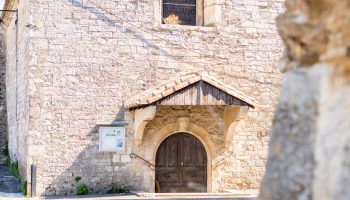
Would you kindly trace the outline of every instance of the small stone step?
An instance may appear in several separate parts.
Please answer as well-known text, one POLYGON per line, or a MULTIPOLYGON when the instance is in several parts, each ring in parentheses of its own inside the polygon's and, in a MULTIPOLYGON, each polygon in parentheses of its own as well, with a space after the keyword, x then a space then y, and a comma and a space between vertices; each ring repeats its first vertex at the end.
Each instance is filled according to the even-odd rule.
POLYGON ((0 176, 0 180, 17 180, 17 178, 13 176, 0 176))
POLYGON ((209 197, 212 198, 236 198, 253 197, 257 197, 257 195, 253 194, 248 194, 250 193, 245 194, 241 193, 242 194, 228 193, 229 192, 221 193, 151 193, 139 191, 131 191, 131 194, 133 194, 139 197, 150 198, 150 197, 157 198, 162 198, 160 197, 167 198, 171 198, 190 197, 194 199, 199 198, 209 197))
POLYGON ((0 165, 0 200, 2 196, 3 197, 7 197, 7 193, 8 195, 13 194, 20 195, 20 188, 21 184, 19 180, 15 177, 10 175, 8 167, 3 165, 0 165))

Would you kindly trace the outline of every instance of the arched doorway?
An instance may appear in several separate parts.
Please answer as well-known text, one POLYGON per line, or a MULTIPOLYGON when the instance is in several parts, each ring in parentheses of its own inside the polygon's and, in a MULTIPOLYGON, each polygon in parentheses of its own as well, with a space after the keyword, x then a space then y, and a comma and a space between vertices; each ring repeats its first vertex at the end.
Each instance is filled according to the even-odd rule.
POLYGON ((168 137, 162 142, 157 151, 156 158, 156 182, 159 183, 159 188, 161 193, 198 192, 207 192, 207 156, 206 151, 202 143, 195 137, 186 133, 178 133, 168 137))

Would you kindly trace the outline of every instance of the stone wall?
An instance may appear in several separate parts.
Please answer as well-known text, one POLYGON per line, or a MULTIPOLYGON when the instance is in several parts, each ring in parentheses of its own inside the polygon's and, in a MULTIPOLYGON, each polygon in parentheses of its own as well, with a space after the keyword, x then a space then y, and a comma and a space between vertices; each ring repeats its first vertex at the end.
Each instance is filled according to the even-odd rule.
POLYGON ((28 81, 29 77, 29 36, 27 25, 29 17, 29 1, 21 1, 17 6, 17 1, 7 1, 5 5, 5 9, 13 10, 14 9, 19 8, 18 19, 18 24, 16 24, 16 13, 5 13, 4 21, 6 32, 6 42, 5 40, 6 48, 6 95, 7 109, 8 131, 8 143, 11 160, 13 162, 18 161, 21 173, 21 174, 25 179, 27 175, 27 137, 29 122, 29 117, 28 113, 29 105, 29 101, 28 97, 29 87, 28 81))
POLYGON ((4 162, 3 149, 6 147, 7 143, 7 125, 6 104, 6 62, 6 56, 5 58, 6 49, 4 44, 5 42, 5 38, 4 31, 1 27, 0 30, 0 163, 4 162))
POLYGON ((350 6, 350 1, 332 0, 323 1, 317 0, 286 1, 287 12, 277 18, 277 23, 280 34, 284 41, 287 50, 283 58, 281 68, 288 72, 283 88, 273 125, 266 172, 261 189, 261 195, 263 199, 289 199, 293 200, 300 199, 313 199, 317 200, 336 199, 350 199, 350 193, 348 189, 350 184, 349 163, 350 125, 350 88, 349 84, 350 70, 349 48, 350 42, 349 26, 350 18, 349 10, 350 6))
MULTIPOLYGON (((255 189, 259 187, 261 178, 264 173, 264 165, 266 158, 266 153, 267 147, 262 144, 266 138, 264 136, 252 134, 243 123, 238 124, 235 130, 236 132, 230 148, 225 148, 224 125, 224 114, 225 106, 161 106, 157 111, 155 118, 147 124, 145 131, 144 142, 144 146, 151 150, 156 149, 158 145, 154 145, 154 141, 159 145, 161 141, 158 138, 161 131, 171 124, 177 123, 180 118, 188 118, 190 124, 194 124, 202 128, 210 134, 206 135, 200 135, 199 132, 193 132, 196 136, 200 136, 204 145, 208 147, 207 151, 208 155, 209 163, 211 167, 208 174, 212 190, 216 192, 223 192, 232 189, 242 190, 249 189, 255 189)), ((150 150, 145 149, 137 152, 143 156, 154 162, 154 152, 146 152, 150 150)), ((250 122, 248 118, 245 122, 250 122)), ((184 133, 188 130, 184 128, 184 133)))
MULTIPOLYGON (((223 26, 211 27, 180 26, 164 25, 155 20, 159 1, 136 1, 130 0, 112 1, 52 1, 31 0, 29 5, 30 19, 25 30, 20 30, 20 37, 24 39, 30 33, 30 40, 20 42, 24 46, 29 45, 29 59, 23 51, 23 57, 29 64, 29 72, 22 61, 20 73, 29 75, 29 81, 26 76, 17 80, 30 82, 22 85, 22 92, 29 91, 29 105, 20 100, 22 111, 29 110, 27 163, 37 165, 37 195, 48 195, 71 194, 75 192, 75 177, 82 176, 82 183, 87 183, 93 193, 106 191, 113 183, 129 185, 134 189, 154 190, 152 171, 148 166, 137 160, 130 160, 130 152, 155 151, 146 146, 137 146, 133 141, 133 113, 126 113, 127 127, 127 150, 125 154, 107 153, 98 152, 98 141, 97 124, 111 124, 122 111, 123 101, 138 94, 152 86, 166 81, 170 78, 189 73, 205 71, 211 75, 255 98, 260 104, 256 109, 249 112, 246 120, 237 127, 234 141, 228 152, 218 152, 223 161, 228 157, 237 159, 233 162, 227 161, 227 169, 223 163, 218 167, 217 184, 213 187, 213 191, 222 191, 226 189, 237 189, 258 188, 263 172, 268 139, 267 132, 271 123, 282 75, 277 68, 277 61, 281 53, 280 43, 274 24, 274 17, 283 10, 283 0, 237 1, 229 0, 222 4, 221 18, 223 26)), ((14 128, 14 106, 9 103, 9 113, 10 133, 14 128)), ((25 115, 22 115, 21 127, 26 124, 25 115)), ((7 98, 15 102, 12 92, 7 98)), ((10 91, 14 90, 13 83, 9 83, 10 91)), ((7 28, 9 36, 13 28, 7 28)), ((17 133, 26 134, 25 130, 17 133)))

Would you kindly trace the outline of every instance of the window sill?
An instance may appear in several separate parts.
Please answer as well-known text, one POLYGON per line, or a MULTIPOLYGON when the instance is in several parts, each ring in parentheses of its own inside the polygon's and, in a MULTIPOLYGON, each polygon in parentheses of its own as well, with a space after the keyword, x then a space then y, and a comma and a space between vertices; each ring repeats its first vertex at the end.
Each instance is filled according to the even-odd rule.
POLYGON ((196 26, 184 25, 166 24, 160 24, 155 27, 159 29, 160 30, 168 31, 167 30, 173 31, 177 31, 182 30, 187 31, 189 30, 194 31, 209 32, 213 32, 217 30, 218 29, 214 27, 196 26))

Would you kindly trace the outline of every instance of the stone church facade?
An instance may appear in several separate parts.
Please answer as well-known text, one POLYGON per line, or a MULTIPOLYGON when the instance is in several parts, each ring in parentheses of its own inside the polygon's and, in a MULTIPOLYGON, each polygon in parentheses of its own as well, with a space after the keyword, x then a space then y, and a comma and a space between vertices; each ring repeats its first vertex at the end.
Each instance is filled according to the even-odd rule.
POLYGON ((163 1, 159 0, 144 1, 124 0, 116 1, 76 0, 42 1, 6 0, 5 9, 19 11, 2 13, 4 31, 2 39, 5 47, 6 69, 6 88, 7 130, 10 155, 13 162, 18 161, 22 175, 28 183, 28 191, 34 196, 75 194, 77 184, 76 177, 82 177, 79 182, 87 185, 91 193, 105 193, 112 185, 127 186, 132 190, 151 192, 219 192, 230 190, 258 189, 264 172, 269 138, 268 133, 283 76, 277 66, 282 49, 275 25, 275 17, 284 10, 283 0, 259 0, 254 1, 232 0, 163 1), (126 131, 122 143, 123 151, 102 151, 104 142, 110 144, 110 140, 102 142, 101 127, 120 128, 126 131), (176 18, 171 23, 170 14, 175 14, 176 18))

